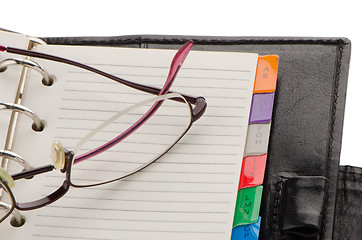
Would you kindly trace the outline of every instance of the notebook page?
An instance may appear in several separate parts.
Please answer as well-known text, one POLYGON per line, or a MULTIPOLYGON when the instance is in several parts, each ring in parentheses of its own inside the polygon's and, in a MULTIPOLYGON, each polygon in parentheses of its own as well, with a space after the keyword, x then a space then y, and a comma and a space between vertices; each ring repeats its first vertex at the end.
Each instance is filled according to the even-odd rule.
MULTIPOLYGON (((97 187, 81 189, 73 188, 61 199, 48 207, 24 213, 28 221, 23 228, 16 229, 1 225, 0 230, 7 237, 33 239, 97 239, 101 240, 126 239, 230 239, 236 196, 250 108, 252 90, 257 60, 257 54, 230 53, 191 51, 184 64, 171 90, 191 95, 205 97, 208 104, 206 112, 202 118, 195 123, 183 139, 163 157, 140 173, 118 182, 97 187)), ((53 87, 43 87, 39 82, 39 76, 34 72, 29 87, 29 94, 34 93, 26 104, 48 122, 45 132, 35 134, 28 130, 27 123, 20 127, 22 136, 17 143, 17 152, 30 158, 34 166, 49 163, 50 145, 54 139, 61 140, 66 147, 72 147, 87 132, 115 113, 115 109, 119 111, 150 96, 128 88, 100 77, 73 68, 38 60, 50 72, 58 77, 53 87), (30 147, 28 143, 36 143, 30 147)), ((136 82, 161 87, 165 81, 170 63, 176 51, 170 50, 127 49, 86 47, 39 46, 38 51, 59 55, 85 63, 126 79, 136 82)), ((59 173, 50 173, 31 180, 17 183, 17 197, 26 199, 29 191, 25 194, 22 188, 36 189, 43 194, 49 193, 59 187, 64 180, 64 176, 59 173)))

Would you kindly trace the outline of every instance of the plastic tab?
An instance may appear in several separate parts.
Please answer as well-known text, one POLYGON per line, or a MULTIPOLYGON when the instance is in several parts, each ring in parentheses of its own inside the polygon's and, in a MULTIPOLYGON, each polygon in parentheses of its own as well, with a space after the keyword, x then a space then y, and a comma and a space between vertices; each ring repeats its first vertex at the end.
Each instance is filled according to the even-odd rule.
POLYGON ((240 189, 238 192, 235 211, 233 226, 234 227, 241 225, 244 225, 253 223, 257 221, 258 221, 262 192, 263 187, 262 186, 258 186, 256 187, 240 189))
POLYGON ((266 163, 267 159, 267 154, 263 154, 265 155, 255 156, 249 156, 244 158, 243 160, 240 178, 239 185, 239 189, 252 187, 260 185, 263 183, 264 176, 266 163))
POLYGON ((271 123, 264 123, 262 124, 252 124, 248 126, 248 131, 245 148, 244 155, 245 156, 249 156, 262 155, 266 153, 267 153, 268 144, 269 140, 270 130, 271 123))
POLYGON ((252 99, 252 103, 250 113, 249 124, 270 122, 271 121, 273 106, 275 92, 271 93, 259 94, 254 94, 252 99))
POLYGON ((259 56, 258 60, 258 64, 257 68, 255 81, 254 85, 254 89, 253 93, 263 93, 274 92, 276 88, 277 73, 279 57, 276 55, 269 55, 267 56, 259 56))
POLYGON ((258 240, 260 228, 261 218, 259 217, 257 222, 255 223, 239 226, 235 227, 232 231, 231 240, 258 240))

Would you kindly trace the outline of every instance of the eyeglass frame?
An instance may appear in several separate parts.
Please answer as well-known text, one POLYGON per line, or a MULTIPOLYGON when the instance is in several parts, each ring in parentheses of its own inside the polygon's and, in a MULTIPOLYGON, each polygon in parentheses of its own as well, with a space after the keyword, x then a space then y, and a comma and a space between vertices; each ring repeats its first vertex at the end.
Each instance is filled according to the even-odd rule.
POLYGON ((1 218, 0 219, 0 223, 4 220, 14 211, 16 202, 15 199, 15 198, 10 188, 7 183, 4 179, 0 177, 0 184, 6 189, 4 189, 9 195, 10 199, 12 203, 9 209, 7 209, 7 213, 1 218))
MULTIPOLYGON (((169 76, 172 75, 171 84, 166 82, 165 86, 161 89, 140 84, 134 83, 129 81, 107 73, 97 69, 75 61, 47 54, 9 47, 0 46, 0 52, 5 52, 43 59, 62 63, 81 68, 95 73, 135 89, 155 95, 162 95, 166 93, 175 93, 169 90, 169 89, 181 66, 183 61, 179 63, 176 69, 173 69, 174 60, 171 65, 169 76), (174 71, 173 75, 170 71, 174 71)), ((16 202, 16 200, 11 190, 3 179, 0 178, 2 184, 6 186, 8 191, 12 198, 14 205, 7 215, 3 220, 7 218, 15 208, 22 211, 38 209, 56 201, 66 194, 71 186, 79 188, 84 187, 97 186, 120 180, 130 175, 98 184, 78 186, 71 183, 70 176, 74 155, 72 151, 65 149, 65 163, 64 168, 60 171, 66 174, 66 178, 61 187, 59 188, 48 196, 31 202, 21 203, 16 202)), ((156 158, 150 163, 141 168, 137 172, 141 170, 160 158, 182 138, 191 127, 193 122, 197 121, 204 113, 206 110, 207 103, 204 97, 193 97, 188 95, 180 94, 182 98, 178 97, 171 98, 171 100, 182 102, 186 101, 190 108, 191 112, 191 120, 189 125, 185 131, 174 144, 169 147, 165 152, 156 158), (192 105, 196 105, 193 109, 192 105)), ((11 177, 15 180, 32 177, 44 173, 51 171, 55 169, 54 165, 49 164, 44 166, 14 174, 11 177)), ((193 42, 189 41, 181 47, 178 53, 184 48, 188 47, 191 49, 193 42)), ((187 56, 180 56, 184 58, 187 56)))

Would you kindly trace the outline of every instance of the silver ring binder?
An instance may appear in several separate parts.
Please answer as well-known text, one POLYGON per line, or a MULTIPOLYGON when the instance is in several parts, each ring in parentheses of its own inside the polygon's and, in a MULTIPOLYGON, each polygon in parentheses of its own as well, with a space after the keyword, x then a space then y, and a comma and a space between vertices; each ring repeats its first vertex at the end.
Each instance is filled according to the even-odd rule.
POLYGON ((30 170, 31 168, 31 167, 28 162, 24 160, 21 156, 13 152, 5 150, 0 150, 0 156, 3 157, 14 160, 23 166, 24 170, 30 170))
MULTIPOLYGON (((42 81, 44 85, 50 86, 54 81, 54 76, 48 74, 46 70, 41 67, 41 65, 27 57, 24 59, 16 59, 10 58, 0 62, 0 70, 6 70, 7 67, 13 65, 21 65, 22 69, 20 79, 19 81, 15 99, 13 104, 5 103, 0 103, 0 110, 11 110, 12 112, 6 137, 6 141, 4 147, 4 149, 0 150, 0 158, 1 166, 6 170, 8 169, 10 160, 14 160, 22 165, 25 170, 31 169, 30 164, 17 154, 15 154, 12 150, 16 133, 17 125, 20 114, 24 114, 31 118, 34 122, 32 128, 36 131, 40 131, 44 128, 45 124, 34 112, 27 108, 22 105, 24 95, 27 83, 29 70, 31 69, 35 70, 40 73, 43 77, 42 81)), ((30 50, 40 44, 47 44, 40 39, 30 38, 27 49, 30 50)), ((21 214, 17 214, 18 217, 14 216, 19 221, 21 214)), ((3 194, 0 191, 0 201, 3 194)))
MULTIPOLYGON (((11 220, 11 225, 15 227, 19 227, 23 225, 25 222, 25 217, 16 209, 14 209, 11 213, 11 214, 13 217, 12 222, 11 220)), ((10 208, 11 207, 7 204, 0 201, 0 209, 4 209, 6 210, 10 208)))
POLYGON ((9 58, 0 62, 0 72, 4 72, 7 68, 8 66, 15 65, 22 65, 25 67, 31 68, 31 69, 35 70, 40 73, 43 77, 42 81, 44 85, 49 86, 50 86, 53 84, 54 80, 54 76, 50 75, 46 70, 41 67, 41 65, 34 61, 29 59, 21 59, 9 58))
POLYGON ((1 103, 0 101, 0 110, 10 110, 18 112, 23 114, 29 117, 34 121, 33 128, 36 131, 41 131, 44 127, 45 124, 44 123, 34 112, 24 106, 16 104, 6 103, 1 103))

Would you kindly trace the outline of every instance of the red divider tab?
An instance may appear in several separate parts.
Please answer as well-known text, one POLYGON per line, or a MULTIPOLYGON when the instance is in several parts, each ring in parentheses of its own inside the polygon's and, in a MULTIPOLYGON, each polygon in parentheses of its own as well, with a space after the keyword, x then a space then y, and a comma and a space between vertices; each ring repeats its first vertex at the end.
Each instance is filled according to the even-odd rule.
POLYGON ((253 187, 259 185, 263 183, 264 176, 267 157, 267 153, 263 155, 257 156, 248 156, 243 159, 239 185, 238 189, 245 188, 253 187))

